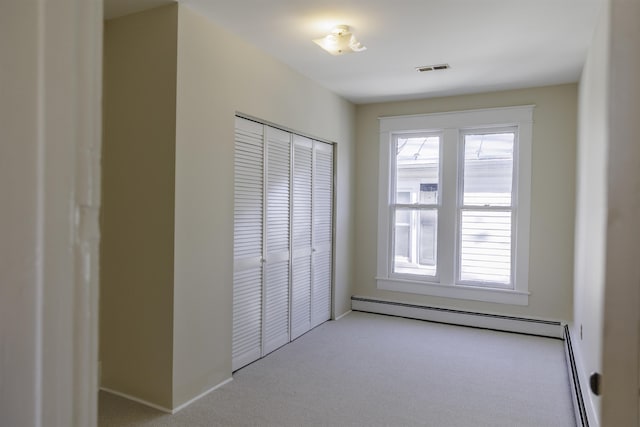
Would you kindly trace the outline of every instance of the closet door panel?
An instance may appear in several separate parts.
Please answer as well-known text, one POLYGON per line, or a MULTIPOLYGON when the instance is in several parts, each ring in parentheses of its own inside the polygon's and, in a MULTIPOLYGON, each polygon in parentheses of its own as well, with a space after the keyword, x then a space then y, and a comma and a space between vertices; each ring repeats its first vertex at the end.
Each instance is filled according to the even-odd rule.
POLYGON ((263 356, 275 350, 281 346, 289 342, 289 291, 288 287, 289 271, 289 263, 287 259, 286 261, 268 262, 265 273, 266 277, 265 284, 265 323, 263 356), (287 286, 283 286, 282 283, 287 283, 287 286))
POLYGON ((289 260, 290 234, 291 134, 271 127, 266 127, 266 167, 265 171, 266 183, 265 261, 266 265, 264 287, 264 331, 263 354, 267 354, 290 341, 289 323, 290 275, 289 260))
POLYGON ((262 283, 262 268, 258 267, 234 273, 233 304, 233 332, 232 355, 232 369, 236 370, 260 358, 262 354, 261 347, 262 335, 261 331, 262 317, 261 303, 262 283))
POLYGON ((312 328, 331 318, 332 262, 333 220, 333 146, 322 142, 314 141, 313 160, 314 164, 313 183, 313 253, 312 308, 312 328))
POLYGON ((311 297, 312 263, 311 255, 312 251, 312 191, 313 143, 311 139, 293 134, 293 154, 292 245, 292 294, 291 309, 292 313, 291 326, 291 339, 295 339, 306 332, 311 328, 311 297))
POLYGON ((263 229, 263 126, 241 118, 236 118, 234 194, 234 253, 233 300, 232 365, 235 370, 259 358, 262 351, 262 293, 263 271, 262 261, 263 229))
POLYGON ((330 319, 331 315, 331 279, 332 273, 331 252, 316 252, 313 257, 313 291, 312 314, 312 328, 330 319))
POLYGON ((292 299, 291 303, 292 315, 292 326, 291 339, 293 340, 311 329, 311 296, 312 264, 311 255, 299 256, 292 261, 292 299))

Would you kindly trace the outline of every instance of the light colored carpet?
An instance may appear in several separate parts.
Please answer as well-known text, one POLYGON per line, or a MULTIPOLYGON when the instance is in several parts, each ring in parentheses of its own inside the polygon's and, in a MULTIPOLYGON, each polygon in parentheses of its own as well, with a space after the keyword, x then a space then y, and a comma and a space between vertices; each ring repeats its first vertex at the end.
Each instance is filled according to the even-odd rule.
POLYGON ((575 426, 562 342, 558 340, 445 325, 407 319, 354 312, 338 321, 325 323, 288 345, 235 373, 233 381, 174 415, 168 415, 101 391, 99 402, 99 426, 375 426, 554 427, 575 426))

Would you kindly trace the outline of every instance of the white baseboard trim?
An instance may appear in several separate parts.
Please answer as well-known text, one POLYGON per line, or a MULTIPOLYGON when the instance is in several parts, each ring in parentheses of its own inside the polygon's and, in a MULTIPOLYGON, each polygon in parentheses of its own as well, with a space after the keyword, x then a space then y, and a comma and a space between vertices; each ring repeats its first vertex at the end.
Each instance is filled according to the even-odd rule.
POLYGON ((565 354, 570 383, 575 418, 577 427, 589 427, 588 418, 583 398, 579 372, 576 363, 569 327, 565 325, 565 354))
POLYGON ((175 414, 193 403, 219 388, 227 384, 233 380, 233 378, 229 378, 202 393, 182 404, 172 409, 167 408, 147 401, 115 390, 104 387, 100 387, 100 390, 126 399, 136 402, 160 411, 170 414, 175 414))
POLYGON ((567 360, 568 370, 573 400, 576 423, 579 427, 599 427, 599 421, 590 392, 587 374, 583 367, 582 358, 580 353, 573 345, 573 334, 569 326, 565 324, 565 353, 567 360))
POLYGON ((152 408, 169 414, 173 413, 171 409, 158 405, 136 397, 105 387, 100 387, 100 390, 109 393, 141 404, 152 408))
POLYGON ((174 414, 185 408, 193 403, 219 388, 231 382, 233 379, 232 377, 227 379, 206 391, 184 403, 180 405, 173 409, 172 413, 174 414))
POLYGON ((341 315, 340 315, 333 320, 337 321, 350 314, 351 312, 352 314, 352 310, 349 310, 346 312, 341 315))
POLYGON ((383 314, 450 324, 518 333, 563 339, 564 333, 562 322, 485 313, 474 312, 452 309, 419 305, 374 298, 356 296, 352 296, 352 310, 383 314))

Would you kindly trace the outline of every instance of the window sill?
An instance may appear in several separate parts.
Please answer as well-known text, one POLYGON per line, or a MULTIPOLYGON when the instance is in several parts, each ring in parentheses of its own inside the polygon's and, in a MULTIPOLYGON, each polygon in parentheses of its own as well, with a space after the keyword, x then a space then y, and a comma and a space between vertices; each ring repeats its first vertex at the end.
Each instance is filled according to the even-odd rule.
POLYGON ((437 283, 422 282, 409 280, 377 277, 377 288, 383 290, 425 295, 450 298, 488 302, 524 306, 528 305, 529 292, 514 290, 508 290, 493 288, 482 288, 473 286, 457 285, 445 285, 437 283))

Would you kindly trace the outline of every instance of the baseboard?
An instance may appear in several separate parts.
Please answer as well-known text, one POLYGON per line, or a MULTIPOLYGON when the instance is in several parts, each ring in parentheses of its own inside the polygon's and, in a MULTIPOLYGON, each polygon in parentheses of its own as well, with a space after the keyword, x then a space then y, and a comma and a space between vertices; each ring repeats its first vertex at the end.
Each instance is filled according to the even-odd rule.
POLYGON ((589 427, 589 423, 581 388, 580 377, 576 363, 571 338, 570 331, 568 325, 565 325, 565 353, 572 395, 574 406, 574 411, 577 427, 589 427))
POLYGON ((225 385, 233 380, 233 378, 228 378, 228 379, 218 384, 184 403, 172 409, 167 408, 121 392, 104 387, 100 387, 100 390, 138 403, 169 414, 175 414, 193 403, 219 388, 225 385))
POLYGON ((348 310, 348 311, 339 316, 335 318, 335 321, 339 320, 348 315, 352 312, 352 310, 348 310))
POLYGON ((233 377, 227 379, 206 391, 173 409, 172 413, 174 414, 178 412, 188 406, 212 392, 221 387, 227 384, 233 380, 233 377))
POLYGON ((589 388, 587 375, 584 369, 580 352, 574 349, 571 328, 566 324, 564 329, 565 339, 565 352, 567 363, 572 395, 573 399, 576 422, 579 427, 599 427, 599 420, 591 396, 592 396, 589 388))
POLYGON ((375 313, 463 326, 548 337, 560 339, 564 339, 563 326, 560 321, 553 321, 475 312, 405 303, 380 299, 356 296, 352 296, 352 310, 375 313))
POLYGON ((161 406, 147 401, 125 393, 121 392, 105 387, 100 387, 100 390, 138 403, 152 408, 169 414, 173 413, 172 409, 161 406))

